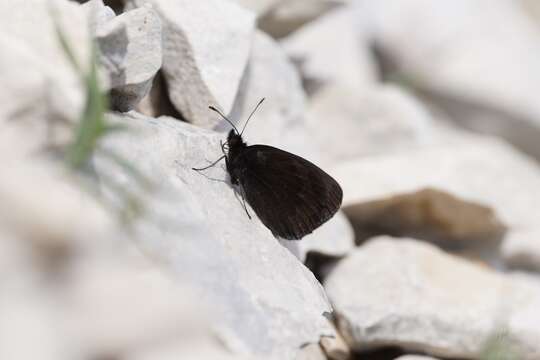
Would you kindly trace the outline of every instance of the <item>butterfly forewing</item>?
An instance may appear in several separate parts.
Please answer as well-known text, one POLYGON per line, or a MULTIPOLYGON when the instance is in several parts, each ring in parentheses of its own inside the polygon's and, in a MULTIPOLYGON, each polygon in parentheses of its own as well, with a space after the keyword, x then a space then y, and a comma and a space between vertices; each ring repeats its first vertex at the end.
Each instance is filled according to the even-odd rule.
POLYGON ((270 146, 260 145, 246 146, 242 152, 230 160, 231 176, 237 178, 246 199, 261 220, 272 232, 276 236, 286 239, 299 239, 308 234, 332 217, 340 207, 342 200, 342 190, 338 183, 329 175, 312 163, 298 156, 270 146))

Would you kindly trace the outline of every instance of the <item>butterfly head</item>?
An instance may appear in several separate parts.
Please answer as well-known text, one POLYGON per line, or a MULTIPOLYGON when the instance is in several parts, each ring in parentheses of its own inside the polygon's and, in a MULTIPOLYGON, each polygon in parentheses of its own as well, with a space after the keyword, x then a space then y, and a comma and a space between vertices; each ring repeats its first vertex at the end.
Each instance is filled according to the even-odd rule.
POLYGON ((236 133, 236 132, 233 128, 229 133, 227 139, 227 143, 229 146, 230 151, 234 151, 241 148, 246 147, 247 145, 243 140, 240 134, 236 133))

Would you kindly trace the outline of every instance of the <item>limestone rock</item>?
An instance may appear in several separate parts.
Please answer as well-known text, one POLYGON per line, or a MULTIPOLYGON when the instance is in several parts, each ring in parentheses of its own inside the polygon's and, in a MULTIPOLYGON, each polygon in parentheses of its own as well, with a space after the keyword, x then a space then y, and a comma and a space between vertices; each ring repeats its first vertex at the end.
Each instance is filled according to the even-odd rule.
POLYGON ((329 360, 348 360, 350 357, 350 350, 348 346, 345 342, 341 335, 339 333, 334 337, 322 337, 320 343, 321 347, 324 351, 327 356, 329 360))
POLYGON ((151 87, 153 79, 162 64, 162 44, 161 21, 157 13, 148 5, 126 12, 104 24, 97 27, 96 36, 101 56, 99 60, 110 78, 111 104, 112 108, 121 111, 128 111, 134 108, 143 97, 147 95, 151 87))
MULTIPOLYGON (((203 166, 221 155, 219 142, 224 135, 204 130, 169 118, 152 119, 133 114, 122 117, 115 116, 110 118, 129 126, 130 131, 110 139, 105 144, 111 151, 116 151, 129 161, 137 164, 141 172, 154 182, 152 194, 144 197, 146 213, 132 227, 134 232, 128 235, 144 252, 158 263, 171 276, 194 287, 201 302, 213 304, 216 315, 213 327, 229 348, 236 352, 279 358, 293 358, 302 344, 318 342, 320 336, 335 333, 328 321, 322 314, 330 309, 323 290, 312 274, 286 249, 279 243, 256 217, 249 219, 229 183, 223 162, 201 174, 195 171, 191 167, 203 166)), ((126 191, 137 191, 137 186, 123 172, 108 165, 106 159, 96 159, 96 169, 99 174, 120 183, 126 191)))
POLYGON ((298 67, 302 76, 304 87, 309 94, 316 93, 321 87, 338 82, 348 87, 351 92, 347 98, 351 98, 358 93, 375 84, 377 76, 374 60, 368 48, 367 39, 363 39, 354 22, 354 14, 349 7, 340 7, 325 14, 302 27, 290 35, 280 40, 280 42, 287 54, 298 67))
MULTIPOLYGON (((72 274, 65 292, 66 316, 80 345, 90 357, 96 358, 121 354, 131 354, 136 358, 146 359, 151 354, 167 352, 180 356, 193 353, 193 343, 206 343, 206 351, 219 353, 219 347, 215 344, 208 328, 208 311, 203 304, 195 301, 192 290, 181 286, 170 277, 149 264, 135 266, 118 257, 119 262, 115 263, 107 256, 99 260, 81 262, 72 270, 72 274)), ((221 348, 222 355, 227 353, 221 348)), ((201 347, 201 356, 205 349, 201 347)))
POLYGON ((306 256, 309 252, 313 252, 330 256, 337 257, 345 256, 350 251, 354 248, 354 233, 352 227, 347 219, 342 212, 338 212, 334 217, 311 234, 307 235, 298 243, 301 255, 300 259, 304 261, 306 256))
MULTIPOLYGON (((267 7, 265 13, 259 17, 258 22, 259 28, 270 35, 275 38, 281 38, 293 32, 305 24, 315 19, 325 13, 341 5, 343 1, 327 0, 279 0, 270 7, 267 7)), ((244 2, 244 0, 236 0, 244 2)))
POLYGON ((2 229, 16 239, 23 239, 30 253, 34 253, 36 259, 43 258, 46 263, 49 257, 54 260, 66 253, 76 252, 85 247, 86 240, 92 239, 96 246, 100 243, 101 231, 111 225, 111 220, 106 212, 89 192, 80 191, 83 185, 76 176, 70 173, 60 164, 49 160, 44 156, 36 156, 35 149, 29 150, 27 144, 21 141, 20 132, 0 131, 0 162, 10 171, 4 171, 0 177, 0 233, 2 229))
POLYGON ((45 1, 41 0, 30 0, 26 1, 0 1, 0 44, 2 51, 0 58, 0 81, 2 85, 0 92, 0 116, 2 131, 19 132, 30 151, 43 147, 47 139, 49 143, 61 142, 66 134, 58 129, 75 120, 78 116, 83 106, 84 97, 79 76, 74 70, 60 44, 54 25, 54 18, 73 49, 75 56, 83 68, 87 68, 90 46, 90 38, 86 24, 88 23, 87 14, 78 4, 64 0, 45 1))
MULTIPOLYGON (((254 115, 244 133, 244 139, 250 144, 265 144, 277 147, 304 157, 310 161, 317 162, 318 158, 318 151, 311 140, 306 134, 305 120, 304 115, 306 108, 305 95, 302 88, 298 74, 284 52, 276 42, 267 35, 258 31, 254 37, 251 55, 242 85, 230 117, 240 130, 244 127, 246 120, 256 105, 262 98, 266 99, 254 115)), ((230 125, 224 123, 218 128, 224 131, 230 131, 230 125)))
POLYGON ((388 62, 392 64, 391 71, 423 92, 425 96, 448 111, 457 123, 477 131, 503 136, 517 146, 535 156, 540 158, 540 149, 538 145, 540 108, 536 95, 540 90, 540 70, 537 65, 540 54, 540 31, 532 16, 528 15, 521 1, 517 1, 461 0, 438 4, 425 0, 403 1, 387 0, 375 2, 365 0, 354 3, 358 10, 357 17, 362 27, 367 31, 388 62), (503 26, 493 26, 493 24, 506 24, 503 26))
POLYGON ((89 21, 90 33, 95 34, 96 30, 104 25, 111 20, 115 18, 116 14, 110 7, 104 4, 103 0, 92 0, 85 2, 82 6, 83 8, 90 12, 89 21))
POLYGON ((293 360, 327 360, 327 358, 323 351, 319 345, 320 344, 308 344, 308 345, 302 348, 295 359, 293 360))
POLYGON ((234 0, 235 2, 249 10, 252 11, 258 15, 263 15, 272 8, 281 2, 281 0, 234 0))
POLYGON ((398 236, 413 236, 420 239, 427 239, 444 247, 453 250, 479 248, 497 248, 506 230, 491 208, 457 198, 440 190, 426 188, 416 192, 397 195, 387 198, 356 205, 346 209, 347 215, 355 225, 357 232, 357 239, 362 240, 378 232, 398 236))
POLYGON ((501 247, 505 261, 512 266, 540 269, 539 257, 540 246, 537 240, 540 196, 540 171, 533 161, 502 142, 494 139, 476 137, 476 140, 469 139, 458 145, 442 145, 404 153, 366 158, 341 164, 332 170, 344 191, 344 207, 353 212, 355 206, 363 206, 367 203, 383 200, 399 194, 410 194, 426 188, 436 189, 478 205, 490 207, 507 231, 501 247))
POLYGON ((536 359, 540 354, 540 347, 537 342, 540 298, 540 287, 513 281, 511 277, 495 273, 487 268, 475 265, 459 258, 447 255, 431 245, 408 239, 396 239, 380 237, 359 248, 347 258, 340 262, 325 282, 325 288, 334 307, 341 333, 352 348, 359 351, 384 346, 396 346, 441 357, 477 358, 492 334, 504 331, 511 346, 519 350, 521 359, 536 359))
POLYGON ((325 163, 332 163, 367 155, 396 152, 424 146, 446 140, 440 139, 434 127, 434 120, 422 105, 411 96, 396 86, 375 86, 367 88, 360 92, 352 86, 339 83, 327 86, 312 97, 306 117, 309 134, 320 148, 325 150, 323 154, 325 163))
POLYGON ((223 121, 208 109, 209 104, 218 107, 226 114, 230 112, 248 60, 254 27, 254 14, 231 2, 223 0, 200 1, 182 0, 131 0, 131 7, 151 3, 161 17, 163 26, 163 71, 167 82, 171 101, 187 121, 206 128, 213 128, 223 121))

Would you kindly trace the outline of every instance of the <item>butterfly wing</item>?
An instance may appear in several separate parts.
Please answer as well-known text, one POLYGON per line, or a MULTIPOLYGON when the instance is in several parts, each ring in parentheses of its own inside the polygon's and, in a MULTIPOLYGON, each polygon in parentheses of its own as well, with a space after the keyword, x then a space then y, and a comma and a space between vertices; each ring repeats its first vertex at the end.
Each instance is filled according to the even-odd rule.
POLYGON ((298 156, 270 146, 260 145, 255 145, 247 147, 231 161, 231 176, 237 178, 245 198, 261 220, 272 232, 276 236, 286 239, 299 239, 310 233, 332 217, 340 208, 342 200, 342 189, 334 179, 314 164, 298 156))

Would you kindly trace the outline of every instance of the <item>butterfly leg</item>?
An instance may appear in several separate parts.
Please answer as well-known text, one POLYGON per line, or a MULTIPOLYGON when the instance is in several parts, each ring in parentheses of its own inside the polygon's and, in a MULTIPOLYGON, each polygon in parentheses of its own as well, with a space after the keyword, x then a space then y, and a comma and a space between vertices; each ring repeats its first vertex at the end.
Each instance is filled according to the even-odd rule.
POLYGON ((226 158, 226 155, 223 155, 215 161, 209 165, 205 167, 201 168, 192 168, 192 170, 198 171, 202 171, 214 166, 220 161, 225 158, 226 158))
POLYGON ((240 193, 242 200, 242 204, 245 211, 247 215, 250 220, 252 219, 247 209, 247 207, 245 201, 244 191, 242 187, 240 185, 241 193, 240 193))

